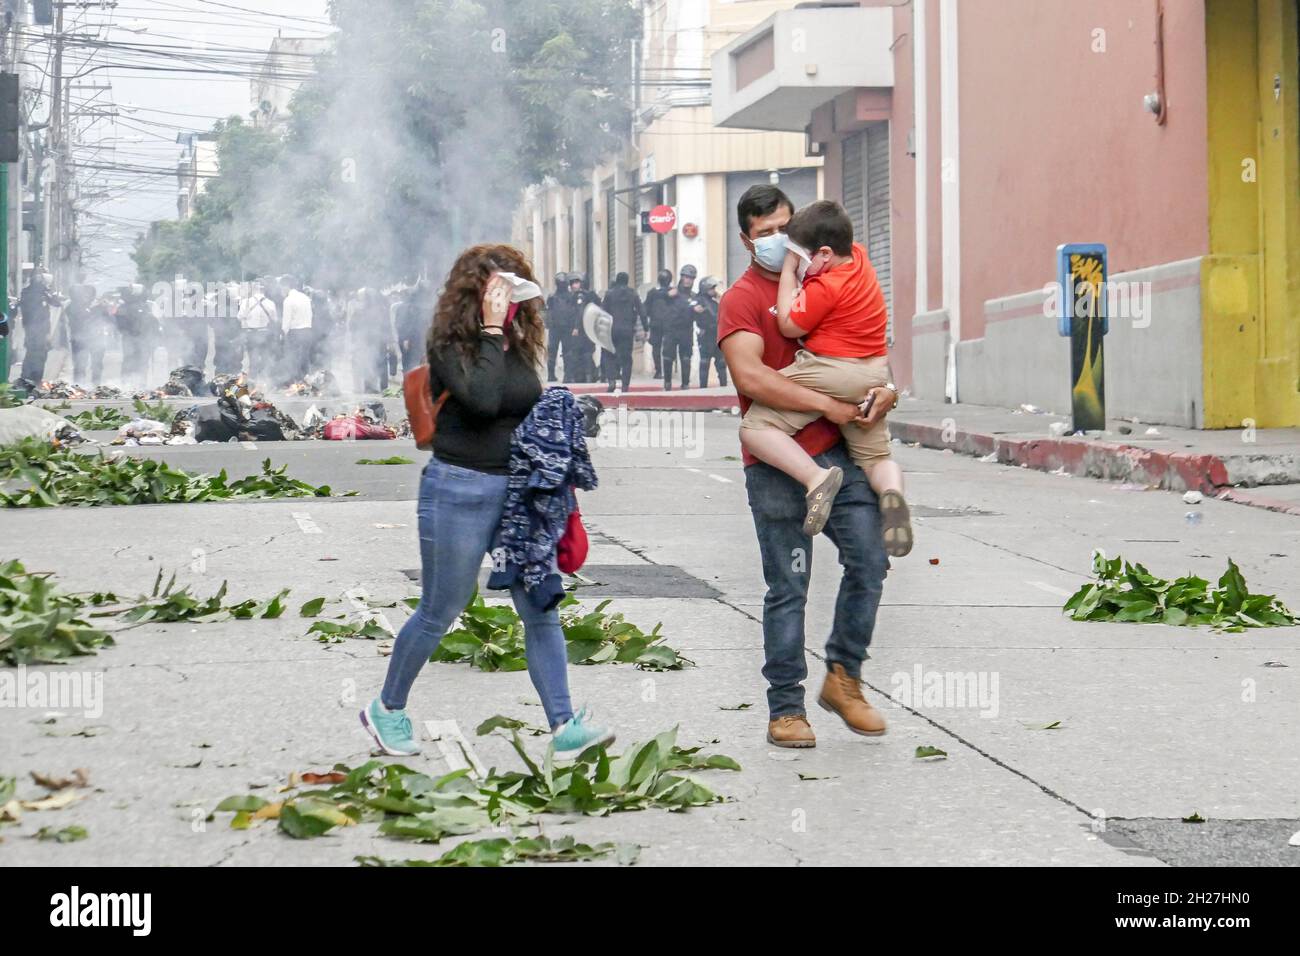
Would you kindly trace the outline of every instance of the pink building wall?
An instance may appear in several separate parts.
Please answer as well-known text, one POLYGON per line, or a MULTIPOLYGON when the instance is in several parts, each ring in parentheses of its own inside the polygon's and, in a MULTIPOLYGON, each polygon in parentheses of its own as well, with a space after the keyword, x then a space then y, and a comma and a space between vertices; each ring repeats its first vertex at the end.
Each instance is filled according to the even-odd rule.
MULTIPOLYGON (((1062 241, 1106 242, 1112 274, 1209 253, 1206 129, 1206 86, 1203 0, 1166 0, 1164 46, 1168 115, 1163 128, 1142 105, 1142 97, 1155 89, 1155 0, 1092 0, 1086 5, 1070 0, 960 0, 959 25, 962 339, 984 335, 984 301, 1040 288, 1053 278, 1053 250, 1062 241), (1095 29, 1104 30, 1105 52, 1092 52, 1095 29)), ((931 1, 928 27, 934 39, 929 99, 936 122, 939 110, 937 2, 931 1)), ((931 263, 942 240, 931 209, 931 263)), ((931 160, 942 162, 939 137, 933 130, 931 160)), ((938 171, 931 184, 931 202, 938 206, 938 171)), ((932 265, 932 305, 937 287, 932 265)))

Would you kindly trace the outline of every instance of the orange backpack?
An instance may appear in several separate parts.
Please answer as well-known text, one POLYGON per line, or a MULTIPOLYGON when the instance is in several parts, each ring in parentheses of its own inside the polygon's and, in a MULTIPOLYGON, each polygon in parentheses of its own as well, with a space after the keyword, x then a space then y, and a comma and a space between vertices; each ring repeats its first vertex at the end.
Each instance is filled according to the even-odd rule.
POLYGON ((422 450, 432 450, 437 424, 437 415, 450 393, 445 388, 435 401, 432 396, 429 365, 425 364, 417 367, 405 373, 403 383, 403 392, 405 404, 413 435, 418 448, 422 450))

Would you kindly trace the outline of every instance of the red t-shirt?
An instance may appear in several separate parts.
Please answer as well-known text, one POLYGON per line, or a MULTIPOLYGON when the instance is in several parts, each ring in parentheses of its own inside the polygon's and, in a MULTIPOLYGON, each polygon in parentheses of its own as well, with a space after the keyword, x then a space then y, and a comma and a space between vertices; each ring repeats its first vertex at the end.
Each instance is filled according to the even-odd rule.
POLYGON ((790 320, 808 333, 803 339, 804 347, 816 355, 846 358, 863 358, 887 354, 887 331, 888 317, 885 299, 874 269, 861 245, 854 242, 852 260, 806 278, 790 314, 790 320))
MULTIPOLYGON (((759 335, 764 343, 762 363, 776 370, 791 365, 800 346, 796 340, 785 337, 778 328, 776 309, 778 283, 762 275, 752 266, 722 296, 719 308, 718 329, 718 343, 737 332, 749 332, 759 335)), ((824 418, 819 418, 794 435, 801 447, 810 455, 822 454, 840 441, 841 434, 838 427, 824 418)), ((739 403, 743 412, 749 408, 753 400, 738 391, 739 403)), ((756 463, 757 459, 742 450, 744 466, 756 463)))

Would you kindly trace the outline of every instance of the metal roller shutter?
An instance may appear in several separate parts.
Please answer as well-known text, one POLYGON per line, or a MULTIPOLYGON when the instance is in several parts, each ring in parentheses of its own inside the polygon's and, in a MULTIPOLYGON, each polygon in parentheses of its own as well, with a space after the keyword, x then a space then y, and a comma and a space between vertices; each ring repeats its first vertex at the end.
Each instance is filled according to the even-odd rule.
POLYGON ((877 123, 842 140, 843 204, 853 224, 855 239, 863 245, 876 272, 889 312, 888 341, 893 342, 893 321, 891 267, 891 215, 888 123, 877 123))
POLYGON ((889 127, 886 122, 868 128, 866 132, 866 188, 864 245, 875 270, 889 310, 888 341, 893 344, 894 319, 892 302, 891 259, 891 228, 889 127))
POLYGON ((864 192, 865 184, 865 171, 866 134, 864 130, 845 138, 842 142, 842 173, 843 205, 852 222, 856 241, 865 243, 867 232, 866 204, 864 192))

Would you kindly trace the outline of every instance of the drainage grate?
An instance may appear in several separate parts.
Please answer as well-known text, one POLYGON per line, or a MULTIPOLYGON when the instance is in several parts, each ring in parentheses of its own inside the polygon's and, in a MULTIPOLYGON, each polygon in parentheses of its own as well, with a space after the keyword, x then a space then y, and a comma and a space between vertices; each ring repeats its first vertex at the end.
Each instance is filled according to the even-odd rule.
MULTIPOLYGON (((585 601, 611 597, 715 599, 721 594, 710 585, 679 567, 655 564, 615 565, 586 565, 580 572, 580 581, 573 593, 585 601)), ((403 569, 401 573, 417 583, 420 579, 420 569, 403 569)), ((481 588, 485 588, 489 570, 481 569, 479 583, 481 588)))

